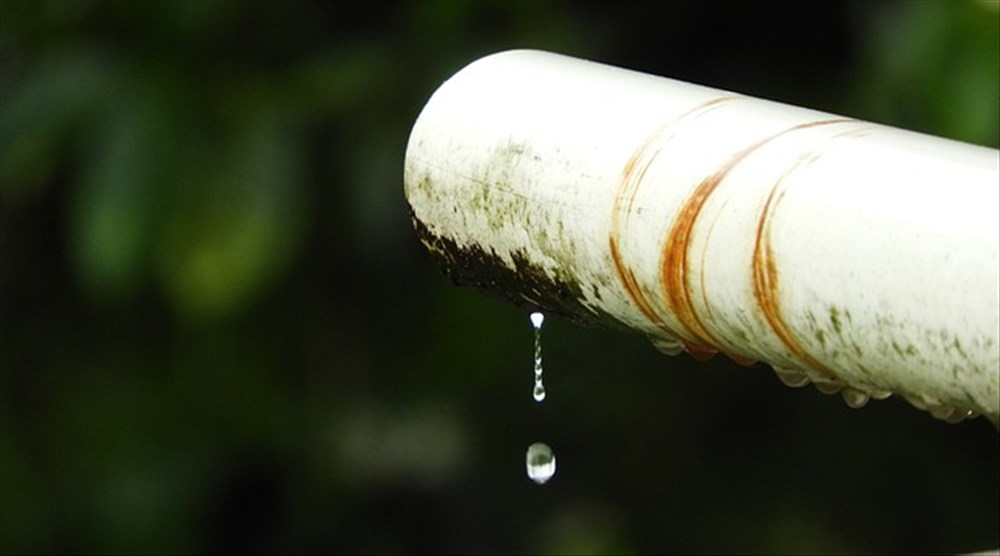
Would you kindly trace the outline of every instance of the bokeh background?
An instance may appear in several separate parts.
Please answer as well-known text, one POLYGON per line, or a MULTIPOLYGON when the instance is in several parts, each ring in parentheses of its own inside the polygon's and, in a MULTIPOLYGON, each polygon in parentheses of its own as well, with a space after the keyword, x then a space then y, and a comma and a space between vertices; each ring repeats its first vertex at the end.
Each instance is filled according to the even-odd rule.
POLYGON ((540 408, 530 401, 532 332, 525 313, 479 292, 451 286, 426 255, 411 229, 402 192, 403 159, 409 127, 436 86, 467 63, 487 53, 518 47, 539 48, 994 147, 999 146, 1000 12, 997 2, 376 2, 116 2, 0 1, 0 316, 0 548, 4 552, 664 553, 963 552, 1000 547, 1000 488, 997 431, 984 419, 948 426, 894 398, 851 411, 835 396, 786 388, 765 368, 660 356, 641 336, 578 327, 552 316, 545 323, 544 346, 549 397, 540 408), (524 450, 537 439, 553 445, 560 469, 542 488, 524 477, 524 450))

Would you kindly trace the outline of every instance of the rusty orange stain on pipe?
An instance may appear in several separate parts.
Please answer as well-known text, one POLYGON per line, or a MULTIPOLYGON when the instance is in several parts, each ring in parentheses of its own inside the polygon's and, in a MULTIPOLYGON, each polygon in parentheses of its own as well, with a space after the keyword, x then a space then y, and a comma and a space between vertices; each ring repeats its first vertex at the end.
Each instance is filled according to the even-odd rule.
POLYGON ((673 336, 677 336, 656 312, 642 291, 633 271, 623 263, 619 242, 619 238, 630 217, 638 190, 648 170, 664 145, 672 138, 673 134, 666 135, 667 131, 686 119, 699 115, 722 103, 740 97, 732 96, 723 96, 706 101, 671 119, 656 129, 630 157, 623 169, 620 184, 616 193, 612 211, 612 221, 609 237, 609 250, 614 265, 624 289, 643 315, 653 323, 673 336))
MULTIPOLYGON (((755 151, 770 142, 795 131, 819 126, 852 121, 848 119, 837 118, 804 123, 777 132, 737 152, 713 173, 699 183, 682 206, 665 239, 661 260, 660 283, 666 302, 683 326, 688 335, 695 338, 695 343, 714 347, 719 345, 718 340, 706 327, 694 306, 691 285, 688 279, 690 245, 695 224, 708 199, 732 170, 755 151)), ((698 283, 704 283, 701 276, 698 283)))
MULTIPOLYGON (((792 332, 783 317, 778 289, 779 277, 770 240, 770 219, 784 194, 784 183, 789 176, 799 168, 817 160, 821 154, 821 148, 817 148, 801 157, 774 183, 758 219, 752 262, 752 270, 754 294, 765 318, 774 332, 787 349, 802 362, 814 370, 830 378, 835 378, 835 374, 828 368, 807 352, 792 332)), ((858 137, 868 134, 866 130, 852 130, 833 135, 826 143, 842 137, 858 137)))
POLYGON ((665 329, 665 324, 652 308, 643 294, 631 269, 626 267, 621 260, 619 251, 617 245, 616 238, 612 237, 609 240, 609 246, 613 262, 620 279, 626 291, 639 309, 647 318, 661 327, 665 329))
POLYGON ((780 178, 770 192, 758 222, 752 261, 752 271, 754 295, 763 314, 769 325, 784 346, 800 361, 827 377, 834 377, 833 373, 805 350, 784 320, 779 299, 778 286, 779 276, 770 242, 770 234, 769 217, 782 195, 775 196, 781 183, 794 167, 780 178))

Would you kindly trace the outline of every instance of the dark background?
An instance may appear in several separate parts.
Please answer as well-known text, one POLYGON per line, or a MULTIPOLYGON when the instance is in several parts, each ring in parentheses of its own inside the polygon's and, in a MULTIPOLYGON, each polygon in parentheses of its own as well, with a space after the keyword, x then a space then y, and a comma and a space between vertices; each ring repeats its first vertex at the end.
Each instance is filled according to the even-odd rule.
POLYGON ((408 2, 22 2, 0 1, 0 316, 0 548, 4 552, 636 552, 963 552, 1000 547, 998 432, 984 419, 948 426, 894 398, 852 411, 837 397, 785 387, 765 368, 660 356, 642 337, 579 327, 551 316, 544 330, 548 398, 540 408, 530 401, 532 335, 526 314, 479 292, 450 286, 415 239, 401 190, 406 136, 422 105, 441 81, 481 55, 518 46, 547 49, 688 81, 998 147, 998 2, 748 2, 728 3, 408 2), (524 475, 524 451, 536 439, 554 446, 560 469, 549 485, 535 486, 524 475))

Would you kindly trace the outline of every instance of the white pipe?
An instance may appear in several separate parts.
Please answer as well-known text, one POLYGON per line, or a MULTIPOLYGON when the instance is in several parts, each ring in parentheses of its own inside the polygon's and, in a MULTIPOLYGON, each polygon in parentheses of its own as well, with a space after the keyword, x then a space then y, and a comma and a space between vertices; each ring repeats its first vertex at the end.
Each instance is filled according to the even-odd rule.
POLYGON ((826 392, 841 391, 852 407, 896 392, 942 419, 957 420, 979 412, 997 422, 1000 411, 1000 304, 998 269, 1000 234, 1000 158, 998 151, 552 54, 520 50, 486 56, 461 70, 434 93, 413 127, 406 154, 405 189, 419 236, 457 282, 480 286, 522 304, 560 313, 576 320, 628 327, 648 335, 662 351, 705 356, 720 350, 740 361, 759 360, 771 363, 785 382, 796 386, 811 381, 826 392))

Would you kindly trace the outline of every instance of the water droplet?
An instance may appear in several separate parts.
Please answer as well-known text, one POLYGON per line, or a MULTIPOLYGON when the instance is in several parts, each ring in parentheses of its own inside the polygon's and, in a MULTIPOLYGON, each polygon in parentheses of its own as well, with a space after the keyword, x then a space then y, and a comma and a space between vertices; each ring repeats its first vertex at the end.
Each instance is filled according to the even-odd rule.
MULTIPOLYGON (((536 442, 529 446, 526 456, 526 470, 529 478, 538 484, 545 484, 556 472, 556 459, 551 447, 544 443, 536 442)), ((541 343, 541 330, 544 320, 544 315, 540 312, 533 312, 530 316, 530 320, 534 329, 534 384, 532 392, 533 399, 537 402, 541 402, 547 397, 543 381, 543 375, 541 343)))
POLYGON ((667 337, 658 337, 654 336, 649 338, 655 348, 666 355, 673 356, 678 355, 684 351, 683 346, 679 340, 667 337))
POLYGON ((530 319, 535 329, 540 329, 544 321, 544 314, 540 312, 534 312, 530 314, 530 319))
POLYGON ((760 362, 758 360, 731 353, 726 353, 724 354, 737 364, 743 366, 747 367, 751 367, 756 365, 760 362))
POLYGON ((892 392, 884 390, 875 390, 868 392, 872 399, 879 400, 883 400, 887 399, 892 396, 892 392))
POLYGON ((545 389, 543 385, 540 380, 535 384, 533 389, 532 396, 536 402, 540 402, 544 400, 546 395, 545 389))
POLYGON ((842 383, 836 381, 826 380, 814 380, 814 385, 821 393, 829 395, 835 394, 841 391, 844 387, 842 383))
POLYGON ((530 317, 534 330, 534 383, 532 395, 533 399, 537 402, 542 402, 545 398, 546 394, 543 382, 542 352, 541 343, 541 328, 544 321, 544 315, 540 312, 532 312, 530 317))
POLYGON ((939 404, 929 406, 928 410, 934 417, 938 419, 947 421, 952 415, 955 410, 951 407, 939 404))
POLYGON ((962 409, 954 408, 950 416, 946 420, 948 423, 955 424, 970 418, 975 414, 971 411, 962 409))
POLYGON ((841 395, 847 405, 852 408, 857 409, 865 406, 868 402, 870 397, 867 393, 851 388, 846 388, 841 391, 841 395))
POLYGON ((551 448, 546 444, 541 442, 537 442, 530 445, 527 451, 526 458, 526 469, 528 477, 538 484, 544 484, 556 473, 556 458, 551 448))
POLYGON ((712 359, 718 352, 717 350, 691 342, 681 340, 684 350, 687 351, 689 355, 697 361, 703 362, 712 359))
POLYGON ((903 397, 912 405, 918 409, 927 411, 928 405, 920 398, 916 396, 903 394, 903 397))
POLYGON ((796 388, 804 386, 810 382, 808 377, 803 373, 795 369, 774 366, 773 369, 776 375, 782 383, 790 387, 796 388))

